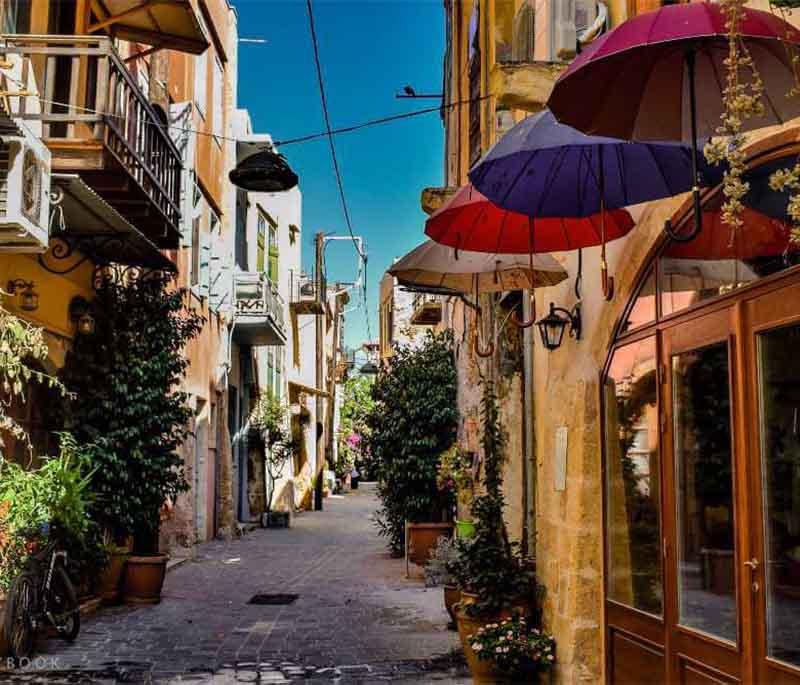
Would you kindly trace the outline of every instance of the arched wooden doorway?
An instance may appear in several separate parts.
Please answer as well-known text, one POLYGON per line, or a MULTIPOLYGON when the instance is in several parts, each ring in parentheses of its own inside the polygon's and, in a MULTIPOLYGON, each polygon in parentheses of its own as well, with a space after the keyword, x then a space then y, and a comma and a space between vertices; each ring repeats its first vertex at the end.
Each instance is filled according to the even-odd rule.
MULTIPOLYGON (((610 350, 603 377, 605 590, 607 670, 610 683, 668 682, 800 682, 800 251, 789 243, 785 226, 751 212, 735 240, 711 219, 695 242, 662 244, 642 272, 637 291, 629 303, 610 350)), ((712 218, 715 198, 705 204, 712 218)))

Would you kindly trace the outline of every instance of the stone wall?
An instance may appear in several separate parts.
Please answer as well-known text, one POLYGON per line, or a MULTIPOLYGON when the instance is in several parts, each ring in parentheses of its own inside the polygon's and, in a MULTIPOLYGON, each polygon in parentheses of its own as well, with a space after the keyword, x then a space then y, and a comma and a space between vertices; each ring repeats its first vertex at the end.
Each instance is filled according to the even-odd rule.
MULTIPOLYGON (((610 303, 603 299, 600 284, 599 248, 584 250, 582 312, 584 331, 580 342, 566 337, 560 349, 548 353, 540 344, 535 346, 534 378, 536 403, 537 487, 536 516, 536 551, 539 580, 545 586, 544 613, 545 627, 555 635, 558 645, 557 682, 603 681, 603 537, 600 379, 615 325, 630 296, 640 268, 660 235, 664 220, 682 203, 679 198, 652 204, 637 214, 638 223, 628 237, 608 245, 608 262, 616 284, 616 295, 610 303), (557 481, 556 432, 560 426, 567 428, 566 477, 564 490, 557 481)), ((573 279, 536 293, 536 306, 539 317, 552 302, 570 309, 575 302, 573 279)), ((566 254, 558 256, 572 277, 576 274, 577 254, 566 254)))

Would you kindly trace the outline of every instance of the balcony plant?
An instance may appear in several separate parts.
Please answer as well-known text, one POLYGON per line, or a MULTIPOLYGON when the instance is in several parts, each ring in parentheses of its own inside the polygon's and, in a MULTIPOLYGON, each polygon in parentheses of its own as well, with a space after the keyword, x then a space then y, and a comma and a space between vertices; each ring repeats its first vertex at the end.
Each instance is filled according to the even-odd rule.
POLYGON ((187 490, 182 457, 177 452, 188 437, 193 414, 187 393, 180 389, 189 363, 183 348, 201 329, 202 317, 185 304, 186 290, 171 288, 165 280, 117 278, 101 283, 94 302, 95 332, 90 335, 78 334, 65 363, 63 381, 76 398, 69 404, 67 422, 79 440, 99 445, 93 456, 94 471, 90 487, 96 495, 90 514, 110 533, 117 544, 133 536, 133 555, 128 561, 123 586, 126 602, 158 602, 168 557, 157 552, 162 506, 187 490))
POLYGON ((455 442, 458 414, 456 399, 456 374, 452 345, 452 332, 430 333, 417 347, 399 346, 387 367, 382 369, 372 389, 374 405, 366 421, 370 434, 368 445, 375 466, 381 507, 376 519, 381 534, 387 538, 391 552, 399 557, 405 549, 405 529, 408 521, 413 539, 408 542, 418 564, 424 565, 428 558, 428 552, 441 534, 450 534, 453 493, 440 491, 436 481, 439 456, 455 442))

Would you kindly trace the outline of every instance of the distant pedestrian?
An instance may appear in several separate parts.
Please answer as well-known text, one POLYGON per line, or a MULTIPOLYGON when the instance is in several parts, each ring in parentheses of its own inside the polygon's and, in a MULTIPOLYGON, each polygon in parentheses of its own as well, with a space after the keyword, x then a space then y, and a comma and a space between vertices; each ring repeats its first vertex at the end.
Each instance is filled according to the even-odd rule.
POLYGON ((350 474, 350 481, 352 490, 358 489, 360 473, 354 465, 350 474))

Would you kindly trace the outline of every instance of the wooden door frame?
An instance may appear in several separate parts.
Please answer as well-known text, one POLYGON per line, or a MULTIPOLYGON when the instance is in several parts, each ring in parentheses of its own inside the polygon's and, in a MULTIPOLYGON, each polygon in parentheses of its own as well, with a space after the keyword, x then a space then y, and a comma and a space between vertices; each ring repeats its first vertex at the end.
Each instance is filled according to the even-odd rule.
POLYGON ((757 339, 760 334, 773 330, 800 324, 800 307, 792 296, 800 297, 800 276, 786 284, 782 289, 759 294, 740 303, 740 315, 743 332, 742 339, 743 378, 746 395, 744 403, 753 421, 754 428, 747 437, 748 471, 746 475, 751 483, 759 486, 751 489, 750 540, 752 555, 759 560, 759 566, 751 581, 759 583, 760 591, 751 593, 751 606, 753 614, 752 648, 750 652, 752 656, 751 674, 753 682, 773 682, 776 674, 793 679, 800 683, 800 667, 795 667, 767 657, 766 566, 766 543, 764 529, 766 514, 764 498, 762 439, 759 360, 757 339), (767 312, 757 312, 766 305, 767 312))

